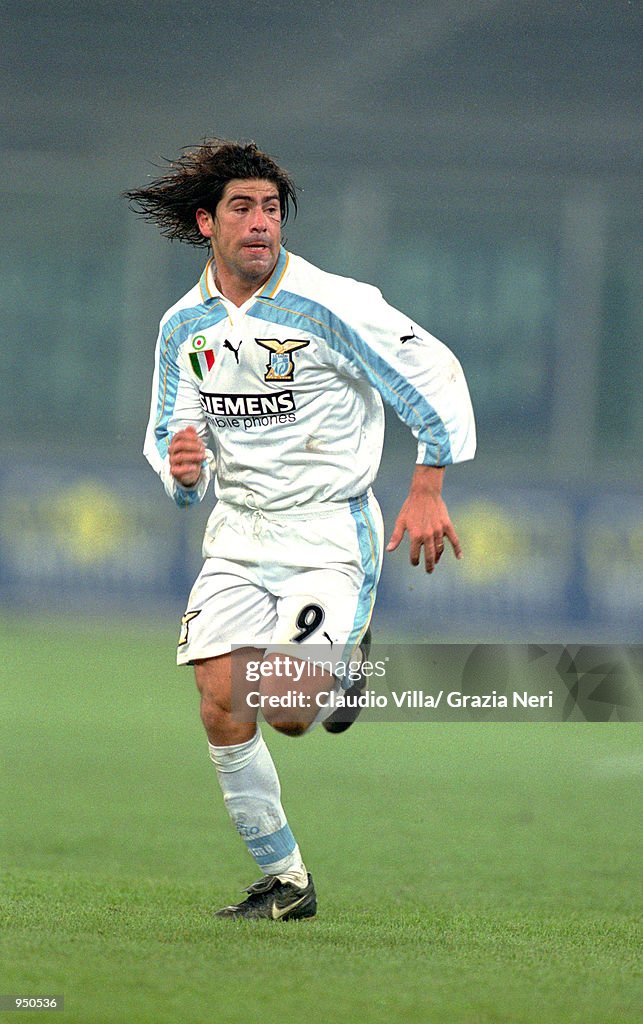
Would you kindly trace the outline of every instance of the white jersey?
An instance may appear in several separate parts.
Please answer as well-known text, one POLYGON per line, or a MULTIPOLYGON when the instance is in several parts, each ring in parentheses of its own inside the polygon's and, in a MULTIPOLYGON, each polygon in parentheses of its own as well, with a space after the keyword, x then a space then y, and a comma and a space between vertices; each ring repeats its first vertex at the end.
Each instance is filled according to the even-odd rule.
POLYGON ((198 284, 167 312, 162 321, 157 345, 151 411, 144 452, 172 497, 180 505, 201 501, 214 470, 217 497, 234 504, 275 511, 301 506, 343 501, 364 493, 374 481, 380 463, 384 430, 383 400, 393 407, 418 440, 417 463, 440 466, 474 457, 475 431, 470 398, 461 366, 449 349, 386 302, 375 287, 324 272, 282 248, 275 268, 268 282, 239 308, 223 296, 215 287, 213 261, 208 263, 198 284), (191 424, 208 446, 208 458, 195 488, 182 488, 169 474, 168 446, 173 434, 191 424))

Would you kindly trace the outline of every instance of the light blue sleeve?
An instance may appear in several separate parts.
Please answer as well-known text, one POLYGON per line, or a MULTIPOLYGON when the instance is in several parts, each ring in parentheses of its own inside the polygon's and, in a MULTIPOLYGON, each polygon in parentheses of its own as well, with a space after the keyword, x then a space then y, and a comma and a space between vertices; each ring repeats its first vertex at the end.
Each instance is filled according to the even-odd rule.
POLYGON ((204 496, 215 468, 215 457, 211 450, 206 449, 206 456, 199 479, 193 488, 186 488, 180 485, 171 474, 169 469, 168 446, 173 435, 188 426, 193 426, 204 441, 209 439, 209 427, 200 403, 198 389, 181 363, 180 348, 183 334, 171 320, 162 325, 156 347, 150 414, 144 445, 144 455, 161 479, 168 495, 181 507, 187 507, 200 502, 204 496))

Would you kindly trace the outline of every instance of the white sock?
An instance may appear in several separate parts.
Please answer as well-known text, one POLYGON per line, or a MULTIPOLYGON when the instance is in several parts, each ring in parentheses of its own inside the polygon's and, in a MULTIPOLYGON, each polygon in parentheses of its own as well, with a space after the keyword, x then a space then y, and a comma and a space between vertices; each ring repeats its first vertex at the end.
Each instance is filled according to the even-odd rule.
POLYGON ((210 758, 214 764, 226 807, 234 825, 263 873, 277 876, 281 879, 302 887, 307 886, 307 872, 281 804, 281 791, 275 765, 258 727, 255 736, 246 743, 229 746, 216 746, 209 743, 210 758))

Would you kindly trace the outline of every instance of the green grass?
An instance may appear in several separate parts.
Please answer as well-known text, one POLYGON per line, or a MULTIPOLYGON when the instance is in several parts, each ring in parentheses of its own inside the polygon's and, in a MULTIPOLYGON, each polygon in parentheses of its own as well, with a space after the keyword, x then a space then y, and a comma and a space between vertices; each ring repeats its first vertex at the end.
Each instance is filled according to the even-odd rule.
POLYGON ((636 969, 641 939, 637 930, 640 727, 621 724, 360 724, 345 736, 330 737, 321 730, 295 741, 263 729, 279 768, 287 814, 317 885, 320 909, 315 921, 297 923, 234 923, 215 920, 210 913, 257 877, 256 869, 227 821, 201 729, 191 673, 173 665, 174 630, 142 628, 139 638, 110 626, 14 622, 4 628, 2 740, 4 775, 1 993, 65 993, 65 1024, 200 1024, 389 1023, 463 1024, 640 1024, 636 969))

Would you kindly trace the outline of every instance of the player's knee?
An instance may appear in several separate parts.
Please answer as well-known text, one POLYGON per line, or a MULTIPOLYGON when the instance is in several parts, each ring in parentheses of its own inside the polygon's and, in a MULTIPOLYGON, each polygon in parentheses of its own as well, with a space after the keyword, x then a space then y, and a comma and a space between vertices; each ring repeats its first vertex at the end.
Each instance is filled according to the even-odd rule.
POLYGON ((215 731, 219 732, 225 729, 226 721, 230 717, 227 711, 216 701, 202 693, 200 705, 200 713, 202 722, 207 732, 215 731))
POLYGON ((303 735, 307 730, 309 724, 292 718, 292 712, 288 713, 285 708, 268 706, 263 708, 263 715, 266 722, 277 731, 285 735, 295 737, 303 735))
POLYGON ((195 679, 200 695, 200 709, 201 719, 208 734, 214 731, 218 733, 226 731, 226 722, 229 717, 230 694, 229 673, 223 659, 210 659, 194 663, 195 679))
POLYGON ((284 722, 271 725, 277 731, 285 735, 293 737, 298 737, 304 735, 310 726, 300 723, 292 723, 284 722))
POLYGON ((277 731, 289 736, 300 736, 307 730, 309 723, 309 713, 305 704, 293 704, 288 698, 291 694, 285 694, 281 685, 269 679, 265 679, 260 686, 261 711, 266 722, 277 731))

